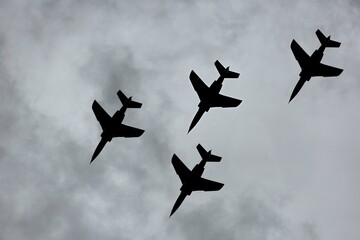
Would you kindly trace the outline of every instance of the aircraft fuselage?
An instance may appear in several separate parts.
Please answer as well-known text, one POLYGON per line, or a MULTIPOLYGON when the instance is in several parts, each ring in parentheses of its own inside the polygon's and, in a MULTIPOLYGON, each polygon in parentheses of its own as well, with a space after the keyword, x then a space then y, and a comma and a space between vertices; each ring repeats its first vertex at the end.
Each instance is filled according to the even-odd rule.
POLYGON ((222 87, 222 82, 223 84, 224 77, 220 76, 217 80, 212 83, 210 87, 210 92, 213 94, 218 94, 220 91, 222 87))
POLYGON ((185 181, 180 189, 181 191, 187 193, 185 194, 190 195, 191 194, 194 183, 196 183, 197 180, 200 179, 204 171, 204 167, 206 162, 203 159, 200 163, 195 165, 191 172, 189 177, 186 182, 185 181))
POLYGON ((325 44, 322 44, 318 49, 314 51, 310 58, 310 60, 302 70, 299 75, 300 76, 304 78, 304 80, 309 81, 313 74, 314 70, 316 70, 317 66, 321 61, 323 57, 325 48, 325 44))
POLYGON ((105 139, 109 142, 112 140, 115 130, 114 129, 120 124, 121 124, 125 116, 126 107, 122 107, 121 109, 115 112, 110 121, 108 126, 105 128, 104 129, 101 135, 101 137, 105 139))
POLYGON ((208 95, 205 98, 201 99, 200 103, 199 103, 198 107, 202 108, 206 111, 210 111, 209 110, 212 104, 214 97, 215 96, 220 93, 220 91, 222 87, 222 83, 224 79, 224 77, 220 76, 219 78, 212 83, 209 89, 208 95))

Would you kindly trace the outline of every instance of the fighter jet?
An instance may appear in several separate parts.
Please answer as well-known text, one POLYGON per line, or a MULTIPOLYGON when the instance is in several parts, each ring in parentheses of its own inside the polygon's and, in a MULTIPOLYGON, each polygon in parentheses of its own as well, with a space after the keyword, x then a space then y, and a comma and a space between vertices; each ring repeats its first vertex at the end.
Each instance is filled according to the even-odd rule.
POLYGON ((302 87, 306 81, 309 81, 311 77, 317 76, 330 77, 337 76, 341 74, 343 70, 341 69, 330 66, 320 63, 323 56, 324 51, 326 47, 333 47, 338 48, 342 43, 331 40, 329 36, 325 37, 323 33, 318 29, 316 32, 316 34, 321 44, 321 45, 318 49, 314 51, 312 55, 310 56, 305 52, 295 40, 292 41, 291 46, 292 51, 301 68, 301 71, 299 75, 300 79, 296 85, 294 89, 290 98, 289 103, 295 97, 302 87))
POLYGON ((210 87, 208 87, 192 69, 189 77, 192 84, 199 97, 200 101, 198 105, 199 108, 189 128, 188 134, 200 119, 202 115, 206 112, 208 112, 210 108, 215 107, 220 107, 224 108, 231 107, 236 107, 243 101, 237 99, 226 96, 219 94, 222 87, 223 80, 226 78, 238 78, 240 74, 229 70, 229 65, 226 69, 217 59, 215 65, 220 75, 218 79, 212 83, 210 87))
POLYGON ((120 89, 117 93, 120 100, 123 105, 120 110, 119 110, 111 117, 107 113, 99 104, 95 99, 93 103, 92 108, 94 113, 101 126, 103 131, 101 135, 101 139, 91 159, 90 164, 99 154, 107 142, 109 142, 115 137, 123 137, 127 138, 132 137, 138 137, 143 134, 144 130, 136 128, 122 124, 122 122, 125 116, 125 112, 127 108, 141 108, 142 104, 138 102, 132 100, 132 97, 127 98, 120 89))
POLYGON ((224 184, 209 180, 201 177, 204 171, 205 163, 208 162, 221 162, 221 157, 211 154, 211 150, 207 151, 198 143, 197 148, 202 158, 199 164, 198 164, 190 171, 178 157, 174 154, 172 158, 172 163, 176 172, 180 179, 182 183, 182 187, 180 188, 181 192, 175 203, 171 212, 170 217, 179 207, 187 195, 189 195, 194 191, 217 191, 221 189, 224 184))

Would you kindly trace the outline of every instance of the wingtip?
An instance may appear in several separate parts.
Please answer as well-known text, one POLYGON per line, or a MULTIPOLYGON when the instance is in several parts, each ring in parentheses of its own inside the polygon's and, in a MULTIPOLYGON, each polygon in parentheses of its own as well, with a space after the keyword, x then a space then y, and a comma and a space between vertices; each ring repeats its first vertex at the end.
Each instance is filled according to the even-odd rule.
POLYGON ((140 135, 139 136, 139 137, 143 135, 145 131, 146 130, 141 129, 142 131, 140 135))
POLYGON ((92 104, 92 108, 96 107, 94 106, 97 105, 98 105, 98 103, 95 99, 92 104))
POLYGON ((234 107, 238 107, 242 102, 242 100, 238 99, 239 100, 237 105, 234 107))
POLYGON ((291 47, 295 46, 293 45, 297 43, 295 39, 293 39, 291 43, 291 47))

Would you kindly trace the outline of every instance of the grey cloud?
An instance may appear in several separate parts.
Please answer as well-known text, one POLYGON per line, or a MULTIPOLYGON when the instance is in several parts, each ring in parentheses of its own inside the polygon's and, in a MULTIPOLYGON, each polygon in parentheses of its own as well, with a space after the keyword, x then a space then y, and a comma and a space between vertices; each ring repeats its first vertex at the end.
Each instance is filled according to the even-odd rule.
MULTIPOLYGON (((260 1, 243 2, 229 1, 222 3, 202 1, 191 2, 159 1, 149 3, 109 1, 41 1, 34 3, 19 1, 2 1, 0 28, 1 33, 0 96, 1 103, 0 178, 0 237, 6 239, 216 239, 336 239, 325 233, 345 233, 347 228, 333 228, 336 221, 343 221, 347 226, 357 225, 359 217, 336 219, 327 213, 330 207, 342 213, 357 212, 334 203, 318 192, 326 188, 323 178, 331 175, 333 156, 348 156, 341 160, 353 168, 348 158, 359 155, 353 144, 339 143, 350 138, 356 143, 357 105, 343 100, 335 93, 329 99, 324 92, 330 89, 342 89, 350 99, 357 100, 358 89, 351 87, 356 85, 358 57, 351 53, 360 47, 355 40, 346 40, 349 33, 352 39, 357 39, 359 32, 357 27, 358 13, 355 2, 323 1, 312 2, 278 1, 267 3, 260 1), (281 104, 295 83, 299 69, 289 49, 291 38, 301 38, 305 48, 310 51, 318 44, 314 32, 320 26, 343 42, 341 48, 329 54, 329 59, 346 68, 343 76, 332 84, 319 80, 321 85, 311 84, 300 100, 290 106, 281 104), (171 154, 180 152, 183 160, 192 167, 198 159, 195 147, 197 142, 205 142, 208 147, 216 149, 224 158, 220 166, 207 169, 207 175, 226 180, 225 185, 233 188, 212 194, 200 193, 189 197, 180 211, 169 220, 168 215, 179 191, 179 180, 170 164, 171 154), (197 96, 189 83, 188 76, 191 69, 197 70, 206 83, 210 83, 217 73, 212 64, 216 58, 241 71, 240 81, 224 84, 224 93, 242 98, 244 102, 234 111, 219 110, 209 113, 193 135, 186 135, 186 130, 196 107, 197 96), (139 139, 114 140, 107 146, 92 166, 88 165, 100 128, 91 110, 91 101, 96 98, 111 115, 121 106, 116 94, 118 88, 143 103, 142 109, 127 111, 124 123, 146 129, 144 135, 139 139), (291 194, 291 202, 284 208, 268 198, 241 192, 254 183, 291 194), (326 165, 321 165, 316 158, 329 157, 326 165), (341 136, 335 137, 325 131, 330 128, 341 136), (319 209, 319 215, 310 214, 314 209, 319 209), (331 148, 332 144, 343 147, 331 148), (342 121, 351 117, 353 121, 342 121), (348 108, 340 108, 346 103, 348 108)), ((346 185, 347 195, 356 199, 358 191, 346 185)), ((356 231, 349 233, 356 240, 356 231)), ((335 191, 340 189, 330 182, 335 191)))
POLYGON ((225 201, 218 198, 203 206, 199 206, 193 211, 181 216, 178 227, 186 239, 197 239, 201 238, 208 239, 289 239, 294 239, 289 229, 289 224, 279 213, 278 209, 271 205, 268 200, 263 199, 251 193, 247 192, 235 201, 225 201), (195 226, 193 222, 197 223, 195 226))

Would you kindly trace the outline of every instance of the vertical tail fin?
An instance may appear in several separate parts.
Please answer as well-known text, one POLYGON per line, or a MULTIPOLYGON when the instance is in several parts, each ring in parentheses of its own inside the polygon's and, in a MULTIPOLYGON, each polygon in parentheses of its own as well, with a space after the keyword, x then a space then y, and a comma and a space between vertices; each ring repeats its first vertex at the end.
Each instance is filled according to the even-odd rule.
POLYGON ((141 108, 142 104, 138 102, 132 100, 132 97, 127 98, 123 92, 120 89, 117 93, 118 96, 123 105, 124 106, 128 108, 141 108))
POLYGON ((215 63, 214 63, 220 75, 224 77, 225 78, 238 78, 240 74, 235 72, 230 71, 229 68, 230 67, 224 68, 224 66, 217 60, 216 59, 215 63))
POLYGON ((219 156, 218 156, 211 154, 211 149, 210 151, 206 151, 202 146, 203 145, 199 144, 197 146, 198 151, 204 161, 205 160, 207 162, 220 162, 222 158, 219 156))
POLYGON ((331 40, 330 37, 329 35, 329 37, 325 37, 325 35, 318 29, 316 32, 316 34, 321 44, 325 45, 327 47, 336 47, 336 48, 340 47, 341 43, 336 41, 331 40))

